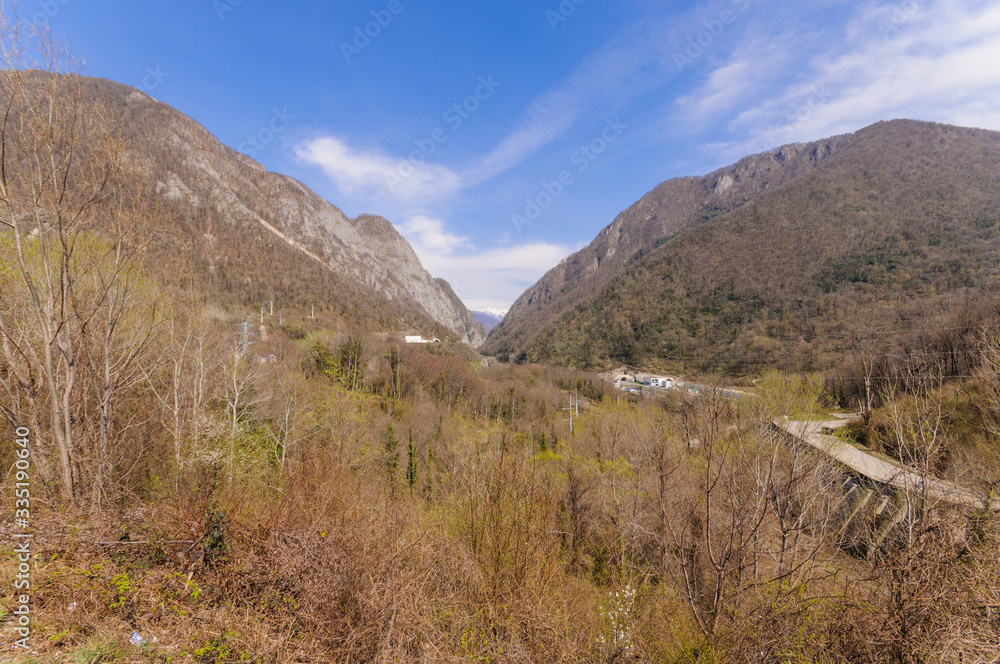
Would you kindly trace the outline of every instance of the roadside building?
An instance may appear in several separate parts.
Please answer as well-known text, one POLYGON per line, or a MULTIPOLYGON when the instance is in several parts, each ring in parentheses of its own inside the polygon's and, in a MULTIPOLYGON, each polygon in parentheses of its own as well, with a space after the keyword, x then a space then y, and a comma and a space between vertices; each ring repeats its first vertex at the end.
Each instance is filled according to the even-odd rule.
POLYGON ((438 343, 441 341, 438 338, 426 339, 419 335, 406 335, 404 338, 405 343, 410 344, 427 344, 438 343))
POLYGON ((644 375, 641 382, 645 385, 662 389, 672 389, 676 383, 674 377, 654 375, 644 375))

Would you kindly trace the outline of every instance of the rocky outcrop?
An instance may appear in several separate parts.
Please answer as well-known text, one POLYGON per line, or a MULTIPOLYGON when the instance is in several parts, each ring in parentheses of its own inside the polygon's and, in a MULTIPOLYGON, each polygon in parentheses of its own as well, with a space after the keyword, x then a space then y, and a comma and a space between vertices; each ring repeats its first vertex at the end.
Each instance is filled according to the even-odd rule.
POLYGON ((189 208, 192 214, 208 216, 209 233, 212 224, 225 223, 240 226, 254 232, 262 229, 308 258, 373 293, 395 302, 407 303, 467 344, 479 345, 486 335, 448 285, 436 280, 425 270, 413 249, 388 220, 366 214, 353 219, 293 178, 270 172, 254 160, 225 146, 195 121, 180 112, 132 88, 100 79, 84 79, 89 94, 122 112, 136 159, 145 165, 155 180, 157 194, 176 208, 189 208))
POLYGON ((476 319, 473 313, 467 310, 448 282, 443 279, 439 278, 435 280, 438 288, 446 294, 454 307, 456 314, 460 316, 470 343, 475 347, 479 346, 486 340, 486 330, 484 325, 476 319))

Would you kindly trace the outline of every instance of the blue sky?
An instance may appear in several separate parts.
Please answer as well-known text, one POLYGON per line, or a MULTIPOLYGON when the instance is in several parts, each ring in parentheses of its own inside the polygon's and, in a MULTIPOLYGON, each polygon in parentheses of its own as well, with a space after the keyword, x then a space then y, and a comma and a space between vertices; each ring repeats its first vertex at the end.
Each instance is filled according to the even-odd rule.
POLYGON ((447 278, 471 308, 504 308, 562 258, 586 244, 619 213, 665 179, 704 174, 756 151, 856 130, 879 120, 905 117, 1000 130, 1000 5, 976 0, 903 0, 896 2, 721 0, 697 3, 662 0, 506 0, 502 3, 413 0, 305 0, 292 4, 246 0, 177 0, 168 4, 106 0, 33 0, 19 4, 20 14, 70 39, 75 55, 87 62, 86 73, 134 85, 196 119, 226 144, 250 154, 269 169, 293 175, 352 216, 365 212, 385 215, 402 231, 433 275, 447 278))

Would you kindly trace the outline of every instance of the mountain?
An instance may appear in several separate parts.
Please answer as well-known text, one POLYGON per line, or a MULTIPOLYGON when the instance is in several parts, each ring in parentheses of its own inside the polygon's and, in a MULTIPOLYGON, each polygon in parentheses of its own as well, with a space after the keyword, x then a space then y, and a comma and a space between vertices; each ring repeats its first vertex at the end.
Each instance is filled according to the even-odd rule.
POLYGON ((505 312, 501 310, 490 309, 484 310, 475 310, 471 311, 474 318, 483 325, 487 333, 502 322, 505 316, 505 312))
POLYGON ((475 317, 473 313, 467 310, 461 300, 446 280, 438 278, 434 280, 440 291, 445 294, 448 300, 452 305, 455 311, 460 311, 464 312, 461 323, 465 331, 466 337, 471 345, 478 346, 485 340, 488 331, 482 323, 475 317))
POLYGON ((127 147, 152 180, 163 209, 163 222, 147 234, 162 276, 216 299, 243 306, 275 299, 289 306, 318 305, 362 324, 421 329, 436 327, 475 347, 485 338, 485 331, 444 281, 434 279, 422 266, 414 250, 387 219, 366 214, 353 219, 291 177, 271 172, 249 157, 227 147, 191 118, 131 87, 102 79, 80 78, 81 93, 122 120, 127 147))
POLYGON ((619 362, 743 372, 765 365, 819 369, 835 366, 848 354, 864 321, 880 320, 892 334, 916 334, 918 326, 945 320, 982 298, 992 298, 1000 275, 1000 133, 905 120, 878 123, 855 133, 751 156, 706 176, 665 181, 616 218, 589 246, 562 261, 516 301, 502 324, 492 331, 482 351, 513 359, 596 366, 619 362))

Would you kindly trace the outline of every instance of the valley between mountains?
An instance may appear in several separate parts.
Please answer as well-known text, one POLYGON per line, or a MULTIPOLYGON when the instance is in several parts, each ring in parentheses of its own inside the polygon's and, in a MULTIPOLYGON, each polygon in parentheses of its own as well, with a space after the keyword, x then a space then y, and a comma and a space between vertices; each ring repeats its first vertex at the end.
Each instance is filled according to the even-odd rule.
POLYGON ((723 662, 923 663, 999 661, 1000 632, 1000 136, 997 132, 910 120, 887 121, 819 141, 781 146, 704 175, 668 179, 610 221, 587 246, 551 268, 507 310, 470 311, 448 282, 430 274, 390 220, 373 214, 350 217, 303 185, 222 144, 195 120, 140 91, 111 81, 17 65, 33 39, 0 14, 9 65, 0 79, 0 339, 1 509, 0 616, 5 662, 181 664, 356 662, 719 664, 723 662))

